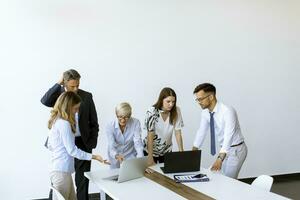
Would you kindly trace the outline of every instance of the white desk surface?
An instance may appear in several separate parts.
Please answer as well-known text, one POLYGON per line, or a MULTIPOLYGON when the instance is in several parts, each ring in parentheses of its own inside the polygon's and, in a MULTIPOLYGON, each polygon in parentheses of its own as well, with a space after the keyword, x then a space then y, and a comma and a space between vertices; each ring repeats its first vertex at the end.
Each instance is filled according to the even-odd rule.
MULTIPOLYGON (((85 176, 92 182, 97 185, 98 188, 102 190, 114 199, 119 200, 135 199, 150 200, 170 199, 175 200, 180 199, 184 199, 183 197, 152 181, 145 177, 121 183, 117 183, 116 181, 102 179, 116 174, 116 171, 109 169, 103 169, 97 171, 89 172, 85 172, 85 176)), ((250 185, 222 175, 203 168, 201 168, 201 172, 207 174, 210 179, 210 182, 202 182, 184 183, 185 185, 194 189, 215 199, 226 200, 265 200, 284 200, 288 198, 269 192, 263 190, 250 185)), ((160 168, 162 164, 150 167, 157 172, 162 173, 160 168)), ((173 174, 164 174, 173 179, 173 174)), ((189 174, 195 174, 200 172, 193 172, 189 174)), ((186 173, 178 173, 182 175, 186 173)))
POLYGON ((102 190, 111 197, 115 200, 132 200, 136 199, 143 200, 158 200, 162 199, 167 200, 181 200, 185 198, 175 193, 170 191, 169 189, 165 188, 149 179, 145 177, 140 178, 125 182, 121 183, 115 182, 117 181, 109 180, 102 179, 116 174, 114 170, 108 169, 102 169, 104 170, 99 170, 91 172, 85 172, 84 175, 91 181, 96 184, 98 188, 102 190))
MULTIPOLYGON (((211 181, 206 182, 202 182, 184 183, 183 184, 211 197, 215 199, 226 200, 265 200, 263 199, 270 200, 285 200, 289 198, 278 195, 274 193, 265 191, 261 189, 243 182, 230 178, 215 172, 209 170, 204 168, 200 168, 201 173, 207 174, 211 181)), ((160 168, 163 165, 157 165, 150 168, 160 173, 163 173, 160 168)), ((173 179, 173 174, 163 174, 173 179)), ((194 173, 177 173, 180 174, 196 174, 200 172, 193 172, 194 173)))

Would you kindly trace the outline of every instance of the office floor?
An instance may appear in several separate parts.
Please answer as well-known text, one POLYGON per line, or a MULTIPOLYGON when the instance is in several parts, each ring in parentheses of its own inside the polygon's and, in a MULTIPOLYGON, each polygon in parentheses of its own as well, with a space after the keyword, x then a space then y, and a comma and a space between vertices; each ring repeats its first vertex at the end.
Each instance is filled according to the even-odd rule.
POLYGON ((297 200, 300 200, 300 180, 288 180, 290 181, 285 181, 275 182, 272 186, 272 187, 271 191, 273 192, 289 198, 297 200))
MULTIPOLYGON (((300 200, 300 189, 299 191, 300 185, 300 179, 299 175, 295 176, 291 177, 293 178, 289 178, 283 177, 275 178, 271 189, 271 192, 278 194, 291 199, 300 200)), ((247 179, 239 180, 246 183, 251 184, 254 179, 255 178, 251 178, 247 179)))

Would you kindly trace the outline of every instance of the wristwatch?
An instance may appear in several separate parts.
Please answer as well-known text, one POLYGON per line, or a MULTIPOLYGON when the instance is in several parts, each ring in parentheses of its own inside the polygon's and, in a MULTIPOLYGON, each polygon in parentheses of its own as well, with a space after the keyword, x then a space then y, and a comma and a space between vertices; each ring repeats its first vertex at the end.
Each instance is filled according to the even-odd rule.
POLYGON ((217 158, 221 160, 223 163, 223 161, 225 158, 225 156, 221 156, 219 154, 217 158))

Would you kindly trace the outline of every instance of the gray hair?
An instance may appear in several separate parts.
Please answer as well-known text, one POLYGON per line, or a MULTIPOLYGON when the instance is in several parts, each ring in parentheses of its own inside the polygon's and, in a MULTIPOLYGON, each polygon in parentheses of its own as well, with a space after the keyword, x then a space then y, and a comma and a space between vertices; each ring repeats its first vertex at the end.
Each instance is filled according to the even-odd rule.
POLYGON ((129 103, 125 102, 121 102, 123 103, 118 104, 115 109, 116 114, 119 114, 123 116, 130 117, 132 113, 132 109, 129 103))
POLYGON ((79 80, 81 77, 79 73, 75 70, 73 69, 69 69, 71 70, 68 70, 63 73, 63 77, 64 81, 75 80, 79 80))

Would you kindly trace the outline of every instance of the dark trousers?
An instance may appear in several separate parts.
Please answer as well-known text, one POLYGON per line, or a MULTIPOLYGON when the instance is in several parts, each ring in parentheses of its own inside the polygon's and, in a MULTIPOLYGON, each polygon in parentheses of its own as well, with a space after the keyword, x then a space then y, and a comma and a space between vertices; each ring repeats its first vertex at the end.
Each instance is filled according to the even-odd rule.
MULTIPOLYGON (((75 179, 76 191, 77 199, 80 200, 88 200, 89 198, 88 190, 89 188, 89 179, 84 176, 84 172, 90 171, 91 167, 91 161, 83 160, 79 160, 75 158, 75 179)), ((81 138, 82 137, 76 137, 75 140, 75 145, 80 149, 86 152, 92 153, 91 152, 93 151, 86 148, 81 138)), ((52 189, 49 194, 49 200, 52 200, 52 189)))
MULTIPOLYGON (((160 162, 158 163, 164 163, 164 156, 160 156, 156 157, 153 156, 154 162, 156 163, 160 162)), ((148 154, 145 150, 144 152, 143 150, 144 156, 148 156, 148 154)))
MULTIPOLYGON (((91 161, 83 160, 79 160, 75 158, 75 180, 77 199, 80 200, 88 200, 89 198, 88 192, 89 186, 89 179, 84 176, 84 172, 86 172, 90 171, 91 167, 91 161)), ((87 149, 84 144, 81 137, 76 137, 75 139, 75 143, 78 148, 86 152, 92 153, 92 150, 87 149)))

